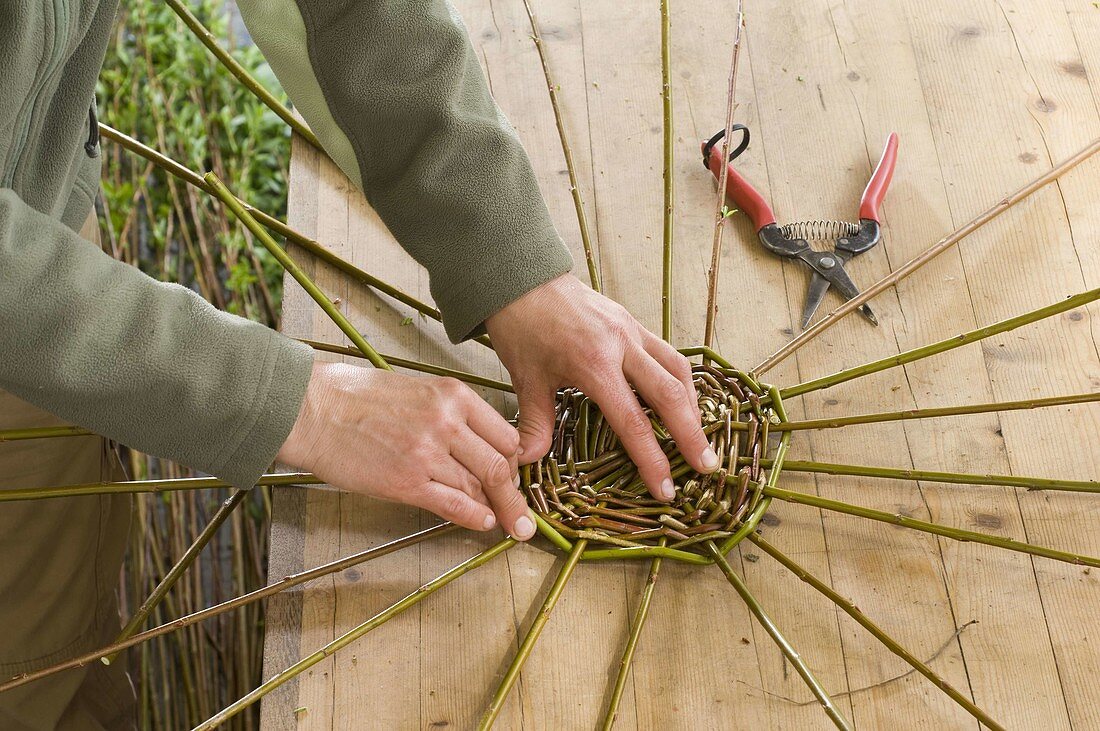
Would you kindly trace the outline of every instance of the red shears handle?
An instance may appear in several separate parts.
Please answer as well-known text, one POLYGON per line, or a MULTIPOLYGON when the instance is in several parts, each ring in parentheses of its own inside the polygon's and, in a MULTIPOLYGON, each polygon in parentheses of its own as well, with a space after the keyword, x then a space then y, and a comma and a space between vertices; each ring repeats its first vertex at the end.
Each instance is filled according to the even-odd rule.
MULTIPOLYGON (((755 188, 734 169, 732 162, 724 165, 723 155, 719 145, 714 145, 710 148, 707 164, 708 168, 717 179, 724 166, 727 174, 726 195, 733 202, 735 206, 749 215, 757 231, 770 224, 776 223, 776 218, 769 205, 755 188)), ((702 151, 707 151, 705 142, 702 151)))
POLYGON ((898 145, 898 134, 893 132, 889 136, 883 153, 862 196, 859 213, 860 218, 879 221, 879 207, 891 182, 896 164, 898 145))

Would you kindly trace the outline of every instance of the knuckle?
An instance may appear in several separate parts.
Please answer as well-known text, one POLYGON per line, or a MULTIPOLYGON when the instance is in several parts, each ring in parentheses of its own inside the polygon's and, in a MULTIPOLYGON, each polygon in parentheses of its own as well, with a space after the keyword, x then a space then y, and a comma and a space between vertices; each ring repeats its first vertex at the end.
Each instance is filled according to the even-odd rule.
POLYGON ((656 388, 656 395, 658 400, 661 404, 669 406, 677 404, 684 399, 685 395, 684 388, 684 384, 671 376, 662 379, 656 388))
POLYGON ((625 417, 624 429, 627 436, 636 439, 643 439, 652 435, 652 426, 649 420, 644 414, 639 411, 633 411, 625 417))
POLYGON ((469 514, 468 505, 462 493, 454 490, 448 490, 445 495, 440 498, 439 507, 442 514, 460 519, 469 514))
POLYGON ((488 485, 498 486, 506 484, 510 484, 510 466, 506 459, 499 455, 494 455, 485 466, 483 480, 488 485))
POLYGON ((452 377, 442 377, 437 380, 436 386, 441 396, 452 400, 460 398, 463 392, 463 386, 461 382, 452 377))

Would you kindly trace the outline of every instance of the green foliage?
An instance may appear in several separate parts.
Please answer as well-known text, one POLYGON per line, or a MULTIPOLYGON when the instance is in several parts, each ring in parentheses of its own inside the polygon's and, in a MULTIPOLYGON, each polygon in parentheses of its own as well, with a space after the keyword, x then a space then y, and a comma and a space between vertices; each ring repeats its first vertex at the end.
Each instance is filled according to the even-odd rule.
MULTIPOLYGON (((287 184, 284 168, 289 158, 290 132, 286 125, 225 71, 166 5, 153 1, 124 4, 97 88, 102 121, 164 152, 193 170, 213 170, 245 200, 275 216, 285 216, 287 184)), ((202 195, 107 143, 105 149, 102 222, 105 235, 117 256, 157 278, 190 286, 219 307, 273 325, 277 324, 282 270, 262 247, 253 247, 250 235, 202 195)), ((190 8, 253 76, 283 99, 282 91, 259 51, 252 45, 235 46, 220 0, 197 0, 190 8)))

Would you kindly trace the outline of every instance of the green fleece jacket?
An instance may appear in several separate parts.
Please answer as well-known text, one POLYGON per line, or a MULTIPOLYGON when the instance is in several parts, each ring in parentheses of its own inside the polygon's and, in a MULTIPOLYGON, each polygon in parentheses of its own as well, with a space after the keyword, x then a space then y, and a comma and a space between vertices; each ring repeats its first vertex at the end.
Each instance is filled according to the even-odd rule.
MULTIPOLYGON (((0 387, 61 417, 140 450, 167 457, 240 486, 250 486, 273 459, 297 416, 313 362, 311 350, 262 326, 216 310, 187 288, 158 282, 113 259, 76 234, 89 211, 98 185, 99 153, 93 90, 115 15, 118 0, 13 0, 0 4, 0 387)), ((572 261, 553 228, 519 139, 492 100, 462 23, 444 0, 238 0, 245 23, 291 97, 334 160, 364 194, 405 249, 426 268, 449 335, 456 342, 477 333, 486 318, 527 291, 571 269, 572 261)))

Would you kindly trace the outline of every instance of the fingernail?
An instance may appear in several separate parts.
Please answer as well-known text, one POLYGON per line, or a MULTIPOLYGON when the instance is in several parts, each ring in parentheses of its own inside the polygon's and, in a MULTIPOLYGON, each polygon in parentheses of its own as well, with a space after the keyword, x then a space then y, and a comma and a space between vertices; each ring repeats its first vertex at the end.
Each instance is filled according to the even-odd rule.
POLYGON ((496 517, 491 513, 484 518, 483 526, 485 530, 491 530, 496 524, 496 517))
POLYGON ((701 462, 705 469, 709 471, 713 471, 717 469, 719 465, 719 459, 716 453, 711 447, 707 447, 701 455, 701 462))
POLYGON ((675 493, 674 490, 674 485, 671 478, 665 478, 660 487, 660 494, 662 499, 667 500, 673 499, 675 493))
POLYGON ((526 514, 517 520, 513 529, 513 536, 518 539, 525 540, 533 536, 535 529, 534 522, 526 514))
POLYGON ((514 487, 517 489, 521 488, 520 487, 520 478, 518 474, 514 477, 513 483, 514 487))

